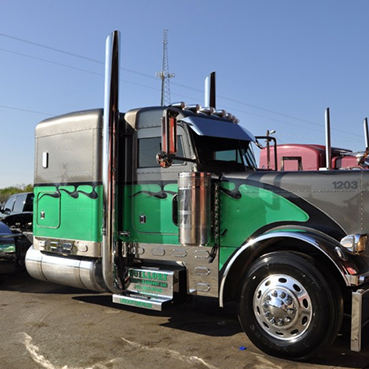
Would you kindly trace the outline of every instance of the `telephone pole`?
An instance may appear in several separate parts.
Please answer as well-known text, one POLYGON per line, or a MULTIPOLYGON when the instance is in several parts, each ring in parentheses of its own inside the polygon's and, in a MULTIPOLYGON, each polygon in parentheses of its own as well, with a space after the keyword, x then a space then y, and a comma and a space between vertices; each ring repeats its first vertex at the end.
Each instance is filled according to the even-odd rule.
POLYGON ((168 38, 167 36, 168 30, 164 28, 163 37, 163 52, 162 71, 156 73, 156 76, 160 78, 162 83, 161 84, 161 106, 169 105, 171 103, 170 88, 170 80, 168 79, 175 77, 175 73, 169 73, 168 50, 168 38))

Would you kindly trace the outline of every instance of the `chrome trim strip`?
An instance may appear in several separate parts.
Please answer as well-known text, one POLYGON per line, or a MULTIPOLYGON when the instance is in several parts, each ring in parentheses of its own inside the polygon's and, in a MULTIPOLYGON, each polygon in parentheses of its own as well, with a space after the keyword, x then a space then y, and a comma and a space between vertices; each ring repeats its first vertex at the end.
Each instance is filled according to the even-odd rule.
POLYGON ((101 258, 101 243, 99 242, 80 240, 58 239, 42 237, 33 237, 33 246, 35 250, 45 251, 57 254, 58 255, 74 255, 86 257, 101 258))

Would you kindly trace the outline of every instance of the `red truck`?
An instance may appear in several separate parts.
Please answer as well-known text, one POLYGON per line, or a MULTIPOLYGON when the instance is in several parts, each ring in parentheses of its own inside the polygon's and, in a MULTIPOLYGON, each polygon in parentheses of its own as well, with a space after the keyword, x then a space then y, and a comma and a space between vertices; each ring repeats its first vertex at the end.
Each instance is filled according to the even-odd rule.
POLYGON ((261 149, 259 160, 259 169, 283 171, 312 171, 324 169, 330 170, 345 169, 366 169, 369 165, 367 159, 369 152, 369 139, 367 118, 363 120, 364 128, 365 143, 366 151, 354 152, 348 149, 332 147, 331 144, 329 109, 327 107, 326 114, 325 130, 326 136, 325 141, 325 145, 317 144, 281 144, 277 145, 275 138, 270 136, 268 131, 266 136, 258 137, 266 140, 266 146, 261 149))
MULTIPOLYGON (((259 166, 261 169, 265 169, 283 171, 312 171, 321 169, 326 167, 326 148, 324 145, 314 144, 278 144, 275 151, 272 147, 269 153, 269 161, 268 158, 268 148, 266 147, 262 149, 260 153, 259 166), (274 154, 276 150, 277 155, 274 154)), ((331 169, 344 169, 363 168, 359 163, 363 156, 363 153, 355 153, 347 149, 333 147, 331 150, 331 169)))

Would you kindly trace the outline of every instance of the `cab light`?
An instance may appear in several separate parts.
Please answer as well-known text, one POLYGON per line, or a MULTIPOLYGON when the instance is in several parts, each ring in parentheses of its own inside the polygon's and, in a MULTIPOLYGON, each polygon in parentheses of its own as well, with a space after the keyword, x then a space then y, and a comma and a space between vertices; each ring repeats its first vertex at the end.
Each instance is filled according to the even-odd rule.
POLYGON ((348 273, 351 275, 356 275, 357 274, 356 270, 350 267, 348 268, 347 269, 348 273))

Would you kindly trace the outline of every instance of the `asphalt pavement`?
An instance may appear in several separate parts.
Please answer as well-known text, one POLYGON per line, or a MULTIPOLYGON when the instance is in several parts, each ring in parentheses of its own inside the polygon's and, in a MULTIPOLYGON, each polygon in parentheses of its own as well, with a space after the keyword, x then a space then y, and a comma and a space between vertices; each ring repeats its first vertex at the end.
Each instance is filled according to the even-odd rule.
POLYGON ((34 369, 170 369, 222 369, 245 368, 250 369, 291 368, 323 369, 344 368, 369 368, 369 330, 364 331, 362 352, 354 353, 349 350, 349 319, 345 317, 342 331, 330 349, 315 359, 307 363, 298 363, 268 356, 252 345, 241 329, 236 316, 236 307, 231 305, 224 309, 220 308, 216 299, 211 299, 196 297, 162 312, 156 312, 113 304, 110 295, 106 293, 100 294, 34 280, 24 271, 19 271, 0 284, 0 303, 1 325, 0 345, 1 349, 0 369, 17 369, 21 368, 34 369))

